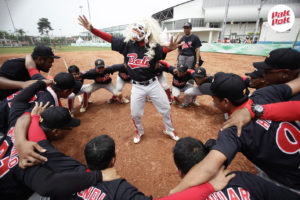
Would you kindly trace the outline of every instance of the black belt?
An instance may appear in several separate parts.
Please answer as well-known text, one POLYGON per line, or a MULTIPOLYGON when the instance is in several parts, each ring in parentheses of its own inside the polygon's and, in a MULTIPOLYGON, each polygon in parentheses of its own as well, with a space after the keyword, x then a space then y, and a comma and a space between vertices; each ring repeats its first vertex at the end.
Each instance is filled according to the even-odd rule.
POLYGON ((150 83, 155 81, 156 79, 154 76, 153 78, 143 82, 132 81, 133 84, 137 84, 145 86, 148 86, 150 83))

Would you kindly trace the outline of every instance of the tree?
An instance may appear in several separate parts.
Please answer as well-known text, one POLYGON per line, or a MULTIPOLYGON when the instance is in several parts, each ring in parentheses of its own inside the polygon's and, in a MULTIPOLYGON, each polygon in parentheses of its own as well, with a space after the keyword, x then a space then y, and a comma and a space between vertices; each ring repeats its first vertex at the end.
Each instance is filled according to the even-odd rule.
POLYGON ((16 30, 17 34, 21 37, 21 41, 22 40, 25 33, 26 32, 22 29, 18 29, 16 30))
POLYGON ((49 31, 53 30, 50 23, 47 18, 40 18, 37 24, 38 26, 38 30, 42 36, 45 32, 47 36, 48 36, 49 31))

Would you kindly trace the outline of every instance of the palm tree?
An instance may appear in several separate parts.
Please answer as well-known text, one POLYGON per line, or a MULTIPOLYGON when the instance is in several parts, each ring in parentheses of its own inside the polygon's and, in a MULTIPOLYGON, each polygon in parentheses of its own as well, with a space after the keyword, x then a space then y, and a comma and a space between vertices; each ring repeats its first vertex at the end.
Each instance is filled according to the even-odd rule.
POLYGON ((23 39, 23 37, 25 33, 26 32, 22 29, 17 29, 16 31, 19 36, 23 39))

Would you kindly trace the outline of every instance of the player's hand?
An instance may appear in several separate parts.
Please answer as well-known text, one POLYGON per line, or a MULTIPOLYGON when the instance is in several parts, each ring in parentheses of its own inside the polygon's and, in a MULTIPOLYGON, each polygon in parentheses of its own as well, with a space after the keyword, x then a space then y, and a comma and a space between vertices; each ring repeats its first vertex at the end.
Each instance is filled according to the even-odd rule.
POLYGON ((43 102, 37 103, 39 102, 35 102, 35 105, 31 112, 31 116, 36 115, 41 115, 41 114, 48 106, 50 102, 48 101, 43 107, 43 102))
POLYGON ((170 42, 168 46, 164 46, 170 51, 172 51, 178 48, 178 47, 184 45, 182 44, 178 44, 178 43, 181 39, 182 37, 179 38, 179 34, 177 34, 174 41, 173 36, 171 36, 170 42))
POLYGON ((52 79, 44 79, 41 81, 45 82, 46 86, 48 86, 52 84, 53 82, 54 84, 54 80, 52 79))
POLYGON ((221 131, 232 126, 236 126, 237 128, 237 133, 238 137, 240 136, 242 131, 242 127, 247 124, 251 121, 251 115, 248 109, 246 108, 241 108, 243 109, 238 109, 236 110, 230 115, 228 120, 224 122, 223 127, 222 125, 221 131))
POLYGON ((174 74, 178 74, 178 69, 174 69, 173 72, 174 74))
POLYGON ((18 151, 19 161, 19 167, 23 169, 37 164, 42 164, 46 162, 47 162, 47 158, 35 152, 35 150, 42 153, 47 151, 45 150, 47 149, 42 148, 38 143, 30 141, 25 140, 22 144, 17 145, 16 147, 18 151))
POLYGON ((215 190, 216 191, 222 190, 228 183, 231 179, 235 177, 235 174, 230 174, 229 176, 230 171, 226 169, 226 171, 224 166, 222 166, 219 171, 214 178, 209 181, 209 182, 213 187, 215 190))
POLYGON ((22 83, 22 89, 23 89, 29 86, 37 81, 38 80, 29 80, 22 83))
POLYGON ((29 54, 25 56, 25 66, 27 70, 32 68, 36 68, 36 65, 31 55, 29 55, 29 54))
POLYGON ((108 168, 104 170, 102 170, 102 177, 103 181, 110 181, 118 179, 122 178, 121 177, 117 172, 118 171, 114 168, 108 168))
POLYGON ((84 14, 83 16, 79 16, 78 19, 80 23, 78 24, 82 26, 89 31, 92 31, 92 26, 85 16, 84 14))

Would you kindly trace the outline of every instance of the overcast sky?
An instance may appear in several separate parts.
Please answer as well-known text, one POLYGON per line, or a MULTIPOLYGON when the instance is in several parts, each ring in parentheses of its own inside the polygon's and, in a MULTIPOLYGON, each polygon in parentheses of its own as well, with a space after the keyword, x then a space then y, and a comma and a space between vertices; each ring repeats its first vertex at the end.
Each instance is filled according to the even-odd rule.
POLYGON ((88 10, 88 1, 90 6, 90 12, 93 26, 100 28, 131 23, 138 18, 146 16, 150 16, 155 13, 162 10, 186 1, 188 0, 109 0, 103 1, 105 0, 0 0, 0 30, 3 30, 13 32, 13 27, 6 4, 7 1, 13 20, 16 29, 22 28, 26 33, 28 35, 39 35, 37 28, 37 23, 40 18, 48 18, 54 31, 49 33, 55 36, 68 35, 66 36, 78 35, 83 29, 78 23, 77 17, 82 13, 89 17, 88 10), (83 9, 79 9, 81 5, 83 9))

